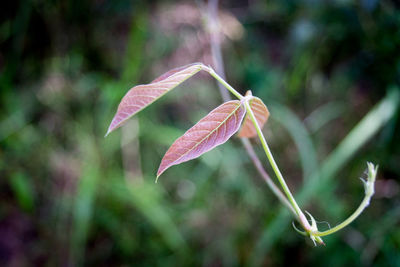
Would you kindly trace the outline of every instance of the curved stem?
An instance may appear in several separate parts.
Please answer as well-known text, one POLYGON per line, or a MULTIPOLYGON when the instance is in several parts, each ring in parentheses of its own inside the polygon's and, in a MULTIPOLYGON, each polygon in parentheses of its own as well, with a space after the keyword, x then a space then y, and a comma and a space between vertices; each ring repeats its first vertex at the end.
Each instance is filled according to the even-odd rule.
POLYGON ((363 211, 369 204, 369 203, 371 196, 365 196, 362 202, 355 212, 349 217, 344 221, 338 225, 326 231, 313 233, 314 236, 326 236, 334 233, 342 229, 348 225, 356 219, 363 211))
POLYGON ((358 207, 354 213, 341 223, 338 225, 328 230, 321 232, 314 232, 313 235, 316 236, 326 236, 334 233, 342 229, 348 225, 356 219, 364 210, 369 205, 371 197, 373 196, 374 192, 374 185, 378 167, 374 167, 373 163, 368 163, 368 177, 367 181, 362 180, 364 184, 365 190, 365 196, 359 207, 358 207))

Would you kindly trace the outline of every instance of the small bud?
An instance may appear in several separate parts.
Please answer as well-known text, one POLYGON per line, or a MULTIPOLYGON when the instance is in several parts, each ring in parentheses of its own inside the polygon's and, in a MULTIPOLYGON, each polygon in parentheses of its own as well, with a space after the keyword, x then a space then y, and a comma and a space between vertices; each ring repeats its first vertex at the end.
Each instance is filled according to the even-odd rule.
POLYGON ((253 96, 251 90, 248 90, 245 95, 246 96, 253 96))
POLYGON ((368 180, 373 183, 373 181, 374 183, 376 178, 378 167, 378 166, 375 167, 373 163, 367 162, 368 168, 368 180))

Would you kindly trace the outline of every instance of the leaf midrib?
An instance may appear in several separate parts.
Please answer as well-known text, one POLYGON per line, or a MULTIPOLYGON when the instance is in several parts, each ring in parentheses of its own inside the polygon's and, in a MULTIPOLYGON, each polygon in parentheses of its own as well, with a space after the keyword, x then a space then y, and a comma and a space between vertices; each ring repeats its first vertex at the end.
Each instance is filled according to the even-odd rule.
POLYGON ((178 158, 171 163, 176 162, 193 150, 206 139, 214 132, 220 128, 232 115, 233 114, 243 105, 240 103, 239 102, 237 108, 235 108, 233 112, 232 112, 221 122, 219 126, 212 130, 208 135, 198 142, 195 143, 197 144, 183 154, 178 158))

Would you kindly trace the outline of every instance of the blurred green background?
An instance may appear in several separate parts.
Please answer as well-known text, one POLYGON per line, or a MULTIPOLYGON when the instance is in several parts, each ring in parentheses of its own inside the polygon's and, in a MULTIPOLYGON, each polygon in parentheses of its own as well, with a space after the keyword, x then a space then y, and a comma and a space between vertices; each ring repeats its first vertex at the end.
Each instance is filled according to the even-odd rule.
MULTIPOLYGON (((122 97, 132 86, 150 81, 171 68, 197 61, 212 65, 207 5, 201 2, 149 1, 64 0, 60 1, 2 1, 0 15, 0 265, 5 266, 272 266, 280 265, 317 266, 400 266, 400 198, 399 194, 400 160, 399 88, 400 84, 400 3, 394 0, 220 1, 221 44, 228 82, 242 93, 250 89, 266 103, 272 115, 263 132, 290 187, 296 194, 303 209, 310 211, 319 222, 318 227, 322 230, 341 222, 357 207, 365 193, 359 177, 365 177, 366 161, 379 164, 379 175, 372 203, 357 220, 341 232, 325 238, 326 247, 315 247, 292 229, 290 215, 274 196, 255 170, 245 151, 236 138, 197 159, 169 169, 155 185, 155 174, 162 157, 170 144, 199 119, 221 102, 216 83, 205 74, 197 75, 142 112, 108 137, 104 135, 122 97)), ((276 180, 255 139, 254 144, 271 177, 276 180)))

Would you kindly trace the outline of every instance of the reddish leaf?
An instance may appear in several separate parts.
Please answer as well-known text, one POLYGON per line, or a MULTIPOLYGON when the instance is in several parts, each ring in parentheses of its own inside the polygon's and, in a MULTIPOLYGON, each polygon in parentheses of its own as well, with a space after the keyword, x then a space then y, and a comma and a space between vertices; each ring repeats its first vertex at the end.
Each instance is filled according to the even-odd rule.
MULTIPOLYGON (((267 121, 269 116, 269 112, 267 108, 261 99, 257 97, 252 97, 249 101, 250 106, 255 116, 259 126, 262 129, 264 125, 267 121)), ((244 120, 243 126, 242 127, 239 132, 238 136, 240 137, 244 137, 249 138, 257 136, 257 133, 252 121, 250 118, 249 114, 247 114, 244 120)))
POLYGON ((241 101, 235 100, 224 103, 212 111, 173 143, 163 158, 157 173, 158 178, 165 170, 174 165, 196 158, 215 147, 224 143, 235 133, 238 131, 245 113, 245 109, 241 101))
POLYGON ((176 87, 184 81, 202 69, 204 65, 200 63, 194 63, 182 67, 176 68, 167 72, 151 82, 150 84, 140 85, 131 88, 126 95, 122 98, 117 111, 108 129, 106 136, 111 132, 121 126, 131 117, 152 103, 172 89, 176 87))

